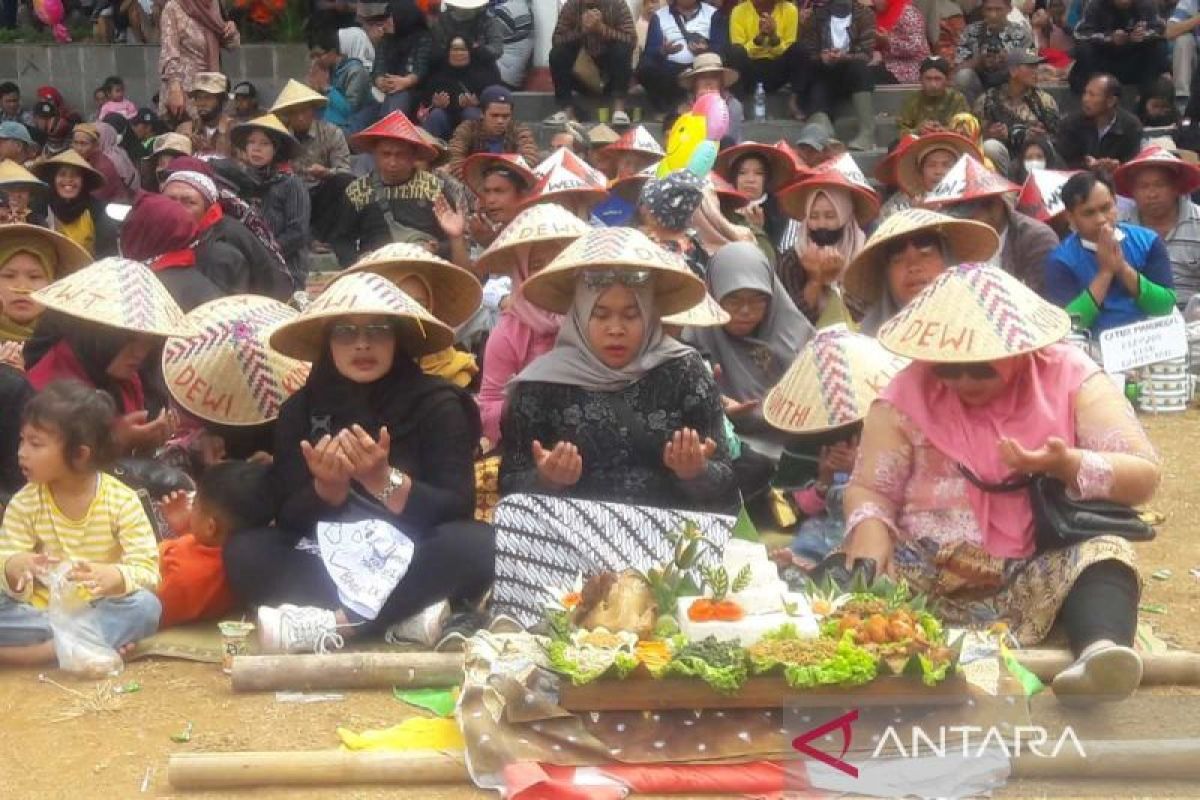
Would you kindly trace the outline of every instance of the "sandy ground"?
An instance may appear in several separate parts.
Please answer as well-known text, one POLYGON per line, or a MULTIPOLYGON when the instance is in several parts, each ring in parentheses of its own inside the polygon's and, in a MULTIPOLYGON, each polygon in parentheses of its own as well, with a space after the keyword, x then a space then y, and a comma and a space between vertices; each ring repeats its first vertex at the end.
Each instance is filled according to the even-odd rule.
MULTIPOLYGON (((306 705, 279 704, 272 695, 234 696, 217 666, 182 662, 152 661, 132 664, 118 682, 140 681, 142 691, 97 702, 97 684, 73 681, 49 670, 46 674, 83 697, 40 680, 37 671, 17 670, 0 671, 0 797, 22 799, 175 797, 166 777, 167 756, 176 752, 325 749, 337 746, 336 727, 357 730, 388 727, 412 713, 384 692, 349 693, 342 702, 306 705), (178 744, 170 739, 192 722, 192 741, 178 744)), ((1181 417, 1146 418, 1146 425, 1164 457, 1164 484, 1152 507, 1168 516, 1157 541, 1140 547, 1145 575, 1164 567, 1173 571, 1168 581, 1148 580, 1143 603, 1165 605, 1166 614, 1145 616, 1174 647, 1200 650, 1200 626, 1195 623, 1200 606, 1200 582, 1188 569, 1200 567, 1200 540, 1195 522, 1200 496, 1192 481, 1200 448, 1200 412, 1181 417)), ((399 790, 367 787, 344 790, 262 790, 250 792, 188 793, 187 797, 321 798, 334 796, 352 798, 401 797, 462 800, 490 795, 464 787, 399 790)), ((1004 797, 1124 797, 1136 794, 1127 787, 1104 784, 1016 781, 1005 790, 1004 797)), ((1200 690, 1158 689, 1154 695, 1188 695, 1173 715, 1169 703, 1152 724, 1172 736, 1200 734, 1195 712, 1200 706, 1200 690)), ((1138 796, 1200 797, 1200 786, 1139 784, 1138 796)), ((1038 698, 1038 708, 1051 717, 1055 712, 1053 698, 1038 698)))

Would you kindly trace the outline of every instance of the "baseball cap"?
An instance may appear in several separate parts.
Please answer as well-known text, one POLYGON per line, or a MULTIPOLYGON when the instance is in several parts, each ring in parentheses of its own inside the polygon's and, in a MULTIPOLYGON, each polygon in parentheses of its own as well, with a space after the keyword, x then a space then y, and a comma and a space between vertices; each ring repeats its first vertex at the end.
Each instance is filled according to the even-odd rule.
POLYGON ((374 21, 384 19, 392 15, 388 3, 378 2, 363 2, 360 0, 357 4, 356 12, 359 19, 366 21, 374 21))
POLYGON ((1046 59, 1042 57, 1036 50, 1015 48, 1011 50, 1007 53, 1007 63, 1009 67, 1021 65, 1036 65, 1045 63, 1046 59))
POLYGON ((215 72, 200 72, 195 77, 192 90, 192 93, 200 92, 211 94, 224 95, 228 90, 228 79, 224 74, 215 72))
POLYGON ((158 124, 160 120, 156 112, 149 107, 140 108, 132 121, 132 124, 146 124, 154 126, 158 124))
POLYGON ((485 109, 493 103, 508 104, 512 104, 512 94, 506 87, 499 85, 493 85, 484 89, 480 94, 479 101, 481 109, 485 109))
POLYGON ((802 126, 795 141, 796 146, 806 145, 818 150, 823 150, 830 142, 832 135, 826 126, 818 122, 810 122, 802 126))
POLYGON ((254 84, 248 81, 242 81, 235 86, 232 93, 235 97, 240 96, 256 98, 258 97, 258 93, 254 84))
POLYGON ((951 71, 951 66, 947 59, 939 56, 931 56, 924 59, 920 65, 919 74, 923 74, 930 69, 936 69, 948 77, 951 71))
POLYGON ((34 142, 26 126, 21 123, 14 121, 0 122, 0 140, 14 140, 19 141, 28 146, 33 146, 34 142))
POLYGON ((34 107, 34 116, 49 118, 58 116, 58 110, 56 105, 52 102, 44 100, 37 103, 34 107))

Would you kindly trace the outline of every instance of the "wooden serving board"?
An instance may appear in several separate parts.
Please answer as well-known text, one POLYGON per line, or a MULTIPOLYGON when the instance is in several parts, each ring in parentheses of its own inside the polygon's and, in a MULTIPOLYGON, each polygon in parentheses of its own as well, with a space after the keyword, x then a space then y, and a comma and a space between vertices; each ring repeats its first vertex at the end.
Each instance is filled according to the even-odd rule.
POLYGON ((970 687, 962 673, 957 673, 935 686, 925 686, 919 679, 902 676, 881 677, 864 686, 854 687, 833 686, 801 690, 790 688, 782 676, 751 677, 735 695, 719 694, 700 679, 680 678, 655 679, 635 675, 623 680, 601 680, 577 687, 564 679, 560 687, 559 705, 569 711, 631 711, 776 708, 797 705, 817 708, 850 706, 955 705, 965 703, 970 698, 970 687))

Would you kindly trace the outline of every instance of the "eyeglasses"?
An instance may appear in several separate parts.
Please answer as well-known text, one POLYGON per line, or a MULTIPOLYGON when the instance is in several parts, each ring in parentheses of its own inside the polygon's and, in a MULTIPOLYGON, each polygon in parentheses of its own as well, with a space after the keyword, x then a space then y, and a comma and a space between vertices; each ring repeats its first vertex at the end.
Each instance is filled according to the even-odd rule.
POLYGON ((368 345, 377 345, 393 340, 395 335, 393 326, 386 323, 374 323, 363 325, 359 325, 347 323, 337 323, 330 328, 330 340, 332 344, 344 346, 357 344, 360 338, 365 338, 368 345))
POLYGON ((744 311, 758 312, 764 310, 770 302, 770 297, 758 292, 748 296, 738 297, 730 295, 721 299, 719 305, 727 312, 734 314, 744 311))
POLYGON ((944 381, 950 381, 957 380, 965 376, 977 381, 981 381, 998 378, 999 374, 991 364, 983 362, 975 363, 941 363, 933 366, 932 371, 935 376, 944 381))
POLYGON ((618 283, 628 288, 640 288, 649 284, 652 278, 652 271, 646 270, 591 269, 583 271, 583 283, 587 288, 592 289, 606 288, 618 283))
POLYGON ((889 261, 905 252, 910 246, 916 249, 923 255, 928 255, 941 249, 942 240, 938 234, 933 232, 922 232, 897 239, 888 243, 884 249, 884 258, 889 261))

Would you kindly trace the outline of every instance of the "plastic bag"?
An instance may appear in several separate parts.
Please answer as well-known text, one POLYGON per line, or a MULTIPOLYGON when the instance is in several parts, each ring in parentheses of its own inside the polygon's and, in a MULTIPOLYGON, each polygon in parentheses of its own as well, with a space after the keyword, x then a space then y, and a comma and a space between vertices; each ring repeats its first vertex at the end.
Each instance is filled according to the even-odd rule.
POLYGON ((99 679, 118 675, 123 669, 125 663, 117 651, 108 646, 95 623, 95 615, 91 613, 91 595, 87 590, 67 577, 72 566, 65 561, 53 569, 47 577, 50 594, 48 613, 59 667, 66 672, 82 677, 99 679))

